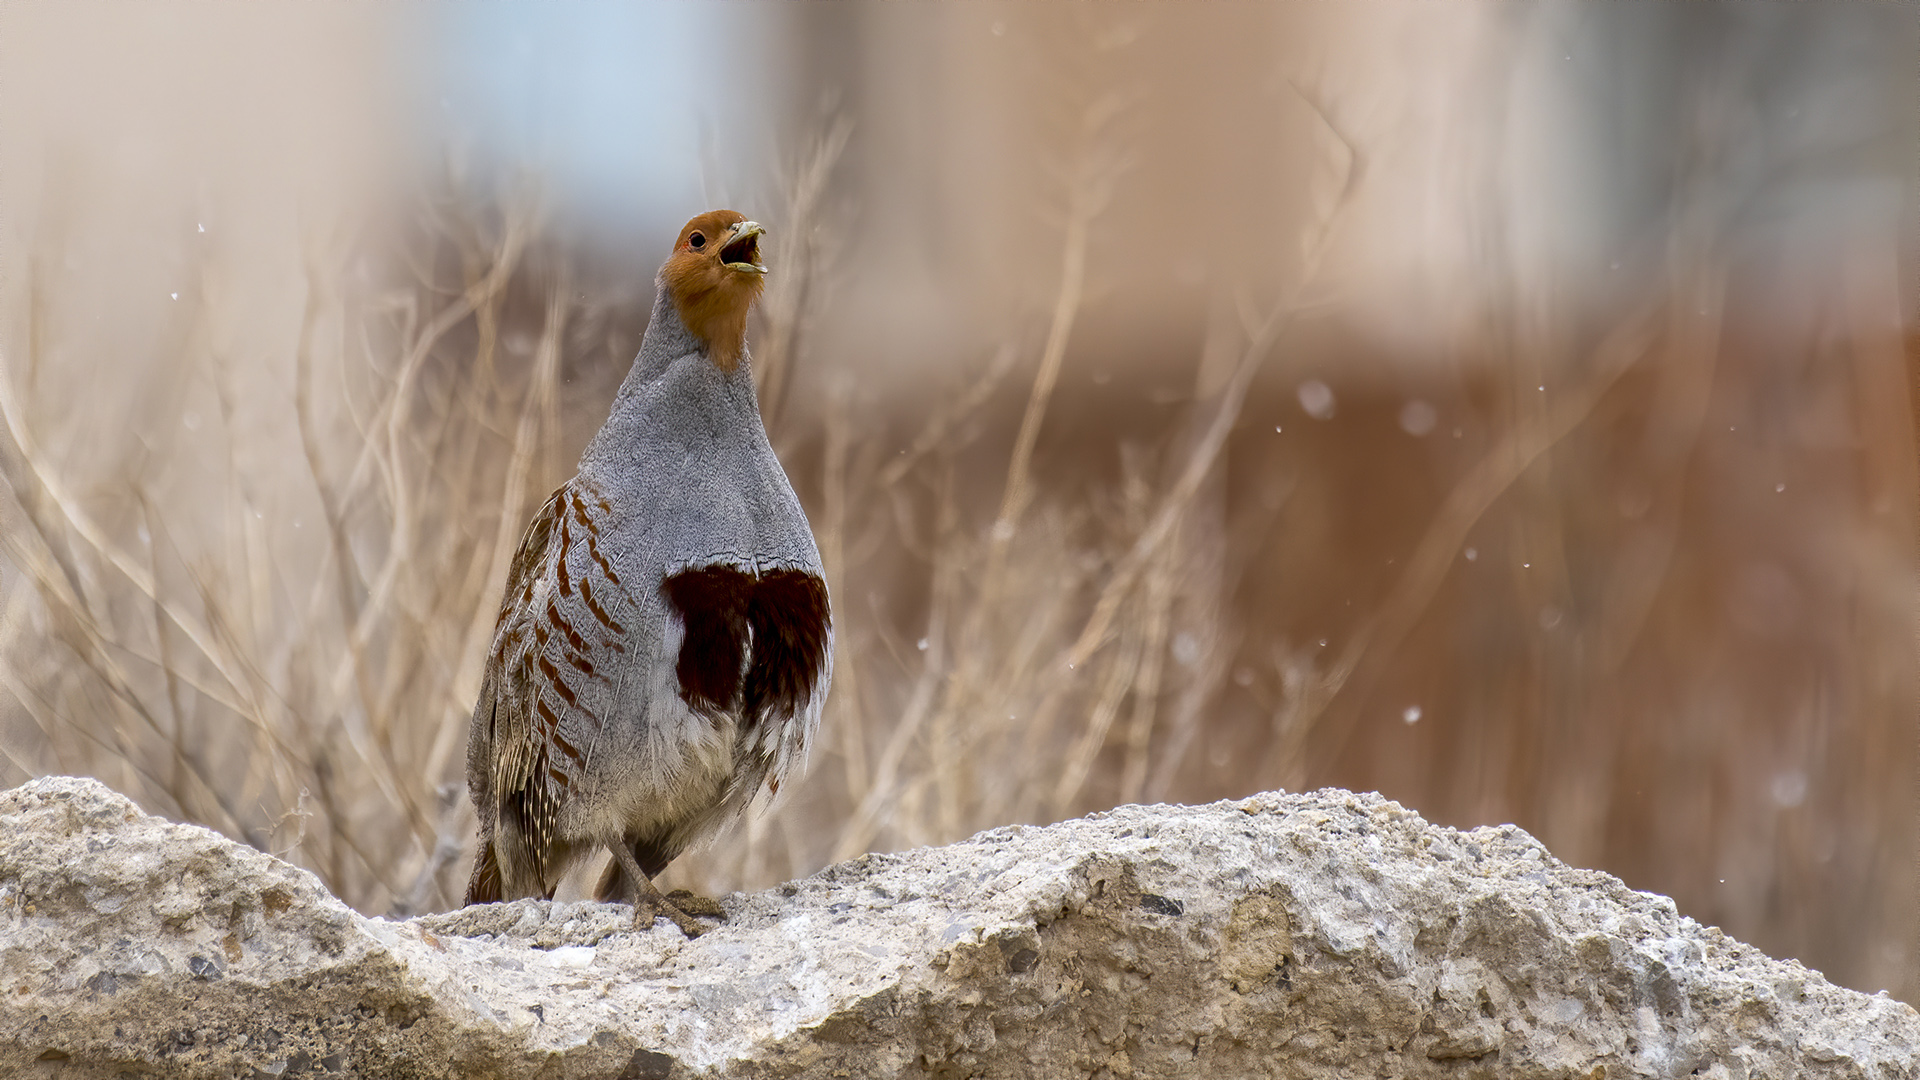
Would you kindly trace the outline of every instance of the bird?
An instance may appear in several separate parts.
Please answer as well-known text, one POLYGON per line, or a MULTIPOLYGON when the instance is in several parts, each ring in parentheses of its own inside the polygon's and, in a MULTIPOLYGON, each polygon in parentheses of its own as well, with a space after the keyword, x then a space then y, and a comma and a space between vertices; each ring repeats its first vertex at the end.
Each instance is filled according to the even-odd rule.
POLYGON ((467 784, 479 818, 479 845, 465 903, 552 896, 564 873, 604 849, 612 855, 593 895, 633 903, 636 929, 664 916, 690 938, 704 932, 695 915, 725 917, 710 899, 660 892, 652 880, 675 858, 748 812, 766 807, 804 767, 830 685, 833 635, 829 593, 816 542, 794 489, 769 442, 759 410, 745 338, 748 310, 764 288, 763 227, 732 210, 713 210, 689 219, 655 279, 656 297, 638 354, 573 476, 555 491, 527 526, 513 558, 469 728, 467 784))

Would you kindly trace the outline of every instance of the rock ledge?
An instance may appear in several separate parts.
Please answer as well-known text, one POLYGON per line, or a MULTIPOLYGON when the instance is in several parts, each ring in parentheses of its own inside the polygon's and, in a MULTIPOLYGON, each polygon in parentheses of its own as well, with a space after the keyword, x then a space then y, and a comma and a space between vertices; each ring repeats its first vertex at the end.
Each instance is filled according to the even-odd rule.
POLYGON ((1568 868, 1514 826, 1461 832, 1434 826, 1380 796, 1329 790, 1199 806, 1128 807, 1048 827, 1001 827, 948 847, 857 859, 771 891, 725 898, 730 922, 692 943, 664 924, 633 934, 624 906, 524 901, 396 922, 354 914, 304 871, 203 829, 154 819, 96 781, 50 777, 0 795, 0 1076, 501 1077, 1089 1077, 1825 1077, 1920 1078, 1920 1014, 1898 1001, 1840 989, 1795 963, 1772 960, 1603 873, 1568 868))

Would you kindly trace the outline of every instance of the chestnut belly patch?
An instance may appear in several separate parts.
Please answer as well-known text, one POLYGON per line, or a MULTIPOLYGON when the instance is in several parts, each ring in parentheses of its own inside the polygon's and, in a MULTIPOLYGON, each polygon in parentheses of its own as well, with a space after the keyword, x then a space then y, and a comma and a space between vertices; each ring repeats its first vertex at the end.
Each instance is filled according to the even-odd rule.
POLYGON ((679 696, 695 711, 705 716, 734 715, 744 727, 751 728, 770 715, 784 719, 803 710, 824 670, 830 617, 824 581, 799 569, 775 569, 756 575, 726 564, 682 570, 666 577, 661 586, 664 597, 686 631, 675 662, 679 696))

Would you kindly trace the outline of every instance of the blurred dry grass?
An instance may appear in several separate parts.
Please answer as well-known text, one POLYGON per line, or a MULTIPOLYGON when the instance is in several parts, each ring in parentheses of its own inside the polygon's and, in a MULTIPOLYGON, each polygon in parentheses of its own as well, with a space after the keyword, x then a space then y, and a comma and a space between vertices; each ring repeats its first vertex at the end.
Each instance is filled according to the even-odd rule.
MULTIPOLYGON (((1097 241, 1137 177, 1140 97, 1100 59, 1118 45, 1088 31, 1085 55, 1054 50, 1038 222, 1015 279, 1048 282, 963 365, 928 376, 921 394, 886 400, 865 375, 889 362, 884 334, 863 356, 821 347, 819 330, 856 281, 848 253, 872 250, 848 199, 860 129, 838 117, 819 122, 756 215, 774 226, 773 284, 750 337, 769 427, 818 531, 837 606, 836 680, 812 774, 782 808, 668 870, 675 883, 707 891, 759 887, 861 852, 948 841, 1005 821, 1047 821, 1134 800, 1197 800, 1326 783, 1379 790, 1447 824, 1517 820, 1565 858, 1674 895, 1685 912, 1854 985, 1919 999, 1916 902, 1915 444, 1894 239, 1858 229, 1800 318, 1778 316, 1789 252, 1753 250, 1726 177, 1739 132, 1730 90, 1702 93, 1687 152, 1626 276, 1602 302, 1543 280, 1504 238, 1501 184, 1477 183, 1481 303, 1417 366, 1333 315, 1327 272, 1373 156, 1317 91, 1286 87, 1303 125, 1297 191, 1257 211, 1286 223, 1275 274, 1213 289, 1169 341, 1117 342, 1101 331, 1131 300, 1097 241)), ((465 725, 507 561, 526 516, 571 469, 639 342, 652 285, 550 227, 534 194, 472 185, 456 171, 416 201, 401 226, 299 238, 305 292, 281 353, 243 360, 225 330, 234 286, 209 262, 144 368, 100 394, 110 361, 74 362, 59 301, 88 283, 58 260, 60 229, 39 232, 0 389, 5 561, 0 566, 0 784, 49 771, 98 775, 159 813, 202 823, 309 867, 361 911, 407 913, 456 904, 473 838, 462 778, 465 725)))

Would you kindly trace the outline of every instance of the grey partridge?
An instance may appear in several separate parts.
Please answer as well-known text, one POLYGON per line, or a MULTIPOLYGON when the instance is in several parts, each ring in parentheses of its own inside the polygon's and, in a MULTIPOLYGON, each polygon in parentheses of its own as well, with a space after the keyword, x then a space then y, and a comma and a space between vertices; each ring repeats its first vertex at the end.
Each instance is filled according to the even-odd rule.
POLYGON ((815 539, 762 425, 744 339, 747 312, 764 282, 759 225, 732 211, 711 211, 688 221, 656 280, 657 296, 637 357, 574 477, 554 492, 525 531, 514 558, 470 727, 467 780, 480 822, 480 844, 466 903, 551 896, 568 868, 604 849, 614 855, 595 892, 600 899, 631 898, 637 926, 665 916, 690 937, 702 932, 687 903, 663 896, 651 881, 674 858, 756 805, 768 803, 805 762, 830 683, 832 633, 828 594, 815 539))

